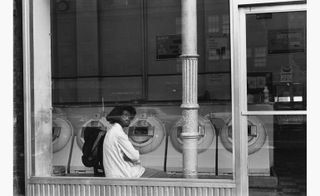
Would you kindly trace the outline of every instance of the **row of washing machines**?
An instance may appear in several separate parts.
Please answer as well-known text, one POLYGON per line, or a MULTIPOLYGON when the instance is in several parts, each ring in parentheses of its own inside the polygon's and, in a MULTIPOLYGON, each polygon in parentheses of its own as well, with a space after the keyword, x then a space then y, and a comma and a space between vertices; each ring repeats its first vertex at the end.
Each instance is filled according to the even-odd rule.
MULTIPOLYGON (((179 173, 183 171, 182 164, 182 147, 183 143, 180 137, 182 129, 182 123, 181 108, 178 106, 144 106, 136 107, 137 111, 137 115, 127 130, 128 136, 132 143, 140 152, 142 165, 146 167, 153 168, 173 173, 179 173)), ((112 107, 98 108, 100 107, 55 107, 53 115, 53 130, 52 134, 53 144, 53 167, 64 167, 67 174, 92 174, 94 169, 85 167, 81 161, 83 141, 83 133, 84 127, 90 126, 107 128, 111 126, 104 118, 105 114, 108 114, 112 107)), ((226 105, 200 105, 198 121, 199 123, 198 156, 198 173, 217 175, 227 175, 232 174, 233 170, 232 141, 232 128, 230 107, 226 105)), ((273 165, 273 116, 250 116, 248 119, 248 151, 249 175, 270 176, 270 169, 273 165)), ((270 105, 254 105, 250 108, 261 110, 268 110, 272 109, 270 105)))

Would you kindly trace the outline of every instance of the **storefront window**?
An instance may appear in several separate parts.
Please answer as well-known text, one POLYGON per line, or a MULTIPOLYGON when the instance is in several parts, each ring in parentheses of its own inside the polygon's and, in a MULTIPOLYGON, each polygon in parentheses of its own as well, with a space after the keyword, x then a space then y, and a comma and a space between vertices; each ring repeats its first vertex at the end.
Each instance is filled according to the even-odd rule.
POLYGON ((279 12, 280 8, 274 12, 267 12, 266 9, 261 9, 261 13, 257 11, 247 12, 245 16, 246 42, 247 99, 247 111, 245 112, 248 120, 248 153, 249 195, 258 195, 263 194, 262 188, 272 190, 278 194, 301 195, 306 194, 306 115, 302 115, 306 110, 306 73, 307 69, 306 60, 306 11, 279 12))
MULTIPOLYGON (((183 177, 182 149, 182 140, 180 136, 183 123, 180 106, 182 97, 181 50, 181 2, 170 0, 159 1, 133 0, 114 1, 108 0, 85 1, 81 0, 65 0, 52 2, 52 79, 53 87, 52 91, 53 103, 53 161, 54 175, 93 175, 93 168, 86 167, 81 163, 82 149, 84 143, 83 132, 85 127, 94 127, 107 128, 111 125, 104 119, 114 106, 128 104, 136 107, 137 113, 128 130, 128 135, 134 147, 140 151, 142 165, 166 172, 170 177, 177 178, 183 177)), ((198 170, 200 178, 232 178, 233 172, 232 139, 228 138, 224 144, 220 142, 221 135, 231 128, 231 82, 229 6, 228 1, 214 2, 207 0, 197 1, 198 52, 199 56, 198 71, 199 130, 198 153, 198 170)))
MULTIPOLYGON (((306 63, 306 12, 282 12, 280 13, 253 14, 247 15, 247 51, 248 105, 257 104, 271 104, 275 106, 270 110, 306 110, 306 72, 307 68, 306 63)), ((260 110, 257 107, 250 110, 260 110)))

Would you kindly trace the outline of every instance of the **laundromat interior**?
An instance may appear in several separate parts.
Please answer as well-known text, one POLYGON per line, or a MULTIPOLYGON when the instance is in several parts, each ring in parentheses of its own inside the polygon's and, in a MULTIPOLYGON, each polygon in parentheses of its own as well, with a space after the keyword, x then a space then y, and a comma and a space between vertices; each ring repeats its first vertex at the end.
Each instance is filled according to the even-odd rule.
MULTIPOLYGON (((104 118, 115 105, 133 105, 138 113, 126 131, 134 147, 140 151, 142 166, 165 171, 171 179, 183 179, 183 142, 180 136, 183 130, 183 122, 181 103, 183 94, 182 65, 182 37, 181 2, 172 0, 51 0, 50 5, 51 58, 52 140, 52 177, 69 177, 94 178, 93 169, 84 166, 81 161, 83 142, 83 131, 85 127, 99 127, 108 129, 111 125, 104 118)), ((245 17, 245 64, 247 120, 249 195, 306 195, 306 115, 298 113, 306 110, 306 71, 306 11, 286 11, 247 13, 245 17)), ((232 113, 233 86, 230 24, 230 2, 223 0, 197 0, 197 45, 198 61, 197 80, 198 118, 198 134, 197 165, 198 179, 234 179, 234 151, 233 137, 238 128, 233 126, 232 113)), ((153 178, 169 178, 160 175, 153 178)))

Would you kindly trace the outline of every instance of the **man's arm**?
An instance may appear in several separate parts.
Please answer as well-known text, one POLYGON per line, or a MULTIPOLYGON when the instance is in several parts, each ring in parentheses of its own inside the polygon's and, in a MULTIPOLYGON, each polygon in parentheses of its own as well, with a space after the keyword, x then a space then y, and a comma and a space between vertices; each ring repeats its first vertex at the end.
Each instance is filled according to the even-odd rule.
POLYGON ((131 160, 130 161, 135 163, 140 161, 140 158, 139 151, 134 148, 127 135, 120 135, 119 138, 119 143, 120 147, 123 152, 125 156, 124 155, 124 160, 129 161, 125 159, 129 158, 127 159, 131 160))

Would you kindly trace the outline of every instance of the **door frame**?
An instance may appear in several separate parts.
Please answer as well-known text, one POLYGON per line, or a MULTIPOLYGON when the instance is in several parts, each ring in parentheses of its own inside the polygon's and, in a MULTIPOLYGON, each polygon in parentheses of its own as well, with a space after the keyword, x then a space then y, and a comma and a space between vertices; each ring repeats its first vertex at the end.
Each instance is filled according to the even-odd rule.
POLYGON ((247 118, 251 115, 305 115, 307 114, 306 110, 302 111, 248 111, 247 106, 247 81, 246 58, 247 54, 246 49, 246 14, 278 12, 303 11, 307 10, 305 1, 295 0, 230 0, 230 13, 231 57, 232 89, 232 122, 233 126, 232 131, 234 140, 233 144, 234 154, 233 152, 234 168, 234 177, 236 184, 236 195, 246 196, 249 195, 248 165, 247 128, 247 118), (237 126, 238 131, 234 131, 237 126))

